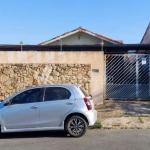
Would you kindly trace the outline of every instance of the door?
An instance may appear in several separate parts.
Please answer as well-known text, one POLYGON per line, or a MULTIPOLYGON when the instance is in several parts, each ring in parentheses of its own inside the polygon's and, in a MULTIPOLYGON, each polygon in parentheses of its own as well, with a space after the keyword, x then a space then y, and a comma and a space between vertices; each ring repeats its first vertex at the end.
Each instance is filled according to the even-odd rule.
POLYGON ((63 117, 73 108, 74 102, 74 96, 72 92, 65 88, 59 87, 49 87, 45 89, 45 93, 44 100, 41 104, 40 102, 40 126, 43 127, 57 127, 61 125, 63 117))
POLYGON ((38 89, 40 88, 36 89, 33 89, 25 91, 19 94, 13 98, 12 97, 11 104, 9 105, 4 107, 3 109, 3 113, 4 125, 6 129, 17 129, 30 128, 34 128, 38 126, 39 122, 39 102, 41 101, 42 97, 42 89, 38 89))

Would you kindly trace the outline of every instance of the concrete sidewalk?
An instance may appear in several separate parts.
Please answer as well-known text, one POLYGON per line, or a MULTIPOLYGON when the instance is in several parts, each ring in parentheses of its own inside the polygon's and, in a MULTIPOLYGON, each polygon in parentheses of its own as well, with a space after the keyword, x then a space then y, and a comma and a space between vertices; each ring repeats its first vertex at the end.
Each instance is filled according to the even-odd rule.
POLYGON ((104 104, 95 106, 96 109, 98 113, 98 120, 101 121, 102 124, 104 129, 150 129, 150 102, 146 101, 129 101, 111 100, 106 100, 104 104))

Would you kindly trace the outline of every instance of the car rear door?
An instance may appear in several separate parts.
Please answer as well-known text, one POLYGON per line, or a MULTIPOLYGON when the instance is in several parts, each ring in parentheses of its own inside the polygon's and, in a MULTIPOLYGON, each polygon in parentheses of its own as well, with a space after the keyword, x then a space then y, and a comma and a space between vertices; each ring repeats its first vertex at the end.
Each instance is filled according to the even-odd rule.
POLYGON ((74 102, 75 98, 72 91, 66 88, 60 87, 47 87, 46 89, 45 87, 44 101, 40 103, 40 127, 57 127, 61 125, 63 117, 64 117, 66 113, 67 113, 73 108, 74 104, 74 102))
POLYGON ((28 90, 19 94, 13 98, 12 97, 11 104, 12 105, 4 106, 3 111, 3 119, 4 125, 6 129, 19 129, 30 128, 34 128, 38 127, 39 123, 39 103, 42 99, 43 96, 42 89, 41 89, 37 88, 39 89, 34 89, 28 90))

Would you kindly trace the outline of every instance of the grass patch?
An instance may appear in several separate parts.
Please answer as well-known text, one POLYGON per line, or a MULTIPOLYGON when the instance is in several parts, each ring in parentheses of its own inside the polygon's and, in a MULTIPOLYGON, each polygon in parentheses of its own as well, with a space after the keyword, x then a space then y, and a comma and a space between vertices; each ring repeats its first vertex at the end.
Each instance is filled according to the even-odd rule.
POLYGON ((104 126, 102 126, 101 121, 97 120, 93 126, 92 125, 92 129, 100 129, 104 126))
POLYGON ((115 123, 117 124, 113 124, 112 126, 117 127, 117 126, 121 126, 121 124, 119 123, 115 123))
POLYGON ((140 117, 138 117, 138 118, 140 122, 140 123, 144 123, 143 119, 140 117))
POLYGON ((124 114, 120 114, 119 117, 124 117, 125 115, 124 114))

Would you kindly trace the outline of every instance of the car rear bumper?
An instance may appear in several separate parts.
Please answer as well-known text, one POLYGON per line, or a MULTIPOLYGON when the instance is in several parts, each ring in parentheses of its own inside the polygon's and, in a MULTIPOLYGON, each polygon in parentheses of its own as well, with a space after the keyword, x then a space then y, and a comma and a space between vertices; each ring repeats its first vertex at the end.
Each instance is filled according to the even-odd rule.
POLYGON ((89 110, 91 111, 86 112, 87 120, 88 118, 89 126, 95 125, 93 124, 96 122, 97 118, 97 112, 94 108, 94 110, 89 110))

